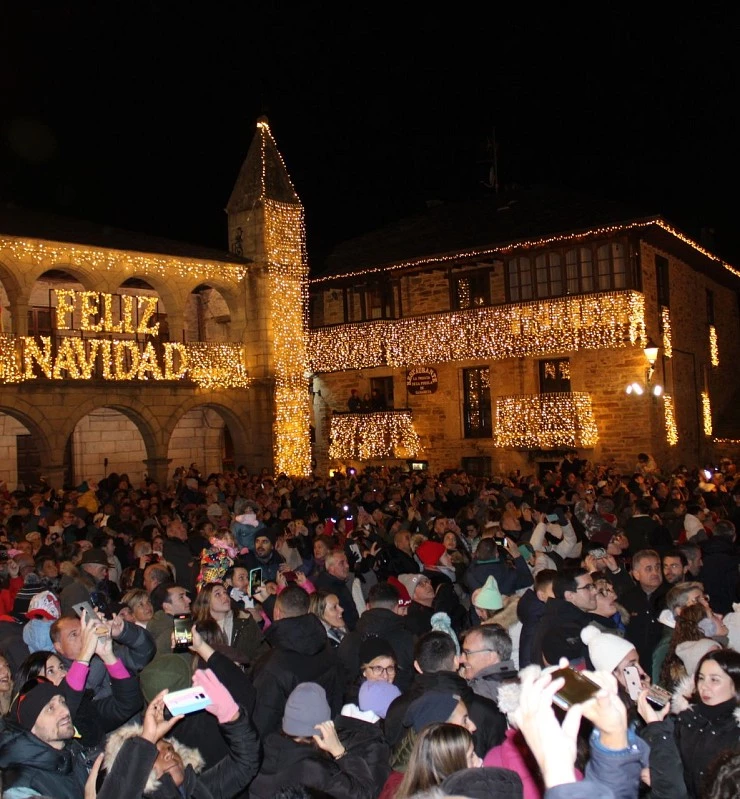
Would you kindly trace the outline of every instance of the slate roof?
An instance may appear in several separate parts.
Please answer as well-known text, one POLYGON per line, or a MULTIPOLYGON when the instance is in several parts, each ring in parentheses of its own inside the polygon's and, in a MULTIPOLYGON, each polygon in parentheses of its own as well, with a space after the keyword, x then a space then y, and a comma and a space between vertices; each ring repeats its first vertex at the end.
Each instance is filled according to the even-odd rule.
POLYGON ((251 260, 227 252, 142 233, 135 232, 87 221, 22 209, 10 205, 0 206, 0 236, 5 235, 28 238, 33 238, 105 248, 160 254, 199 260, 246 264, 251 260))

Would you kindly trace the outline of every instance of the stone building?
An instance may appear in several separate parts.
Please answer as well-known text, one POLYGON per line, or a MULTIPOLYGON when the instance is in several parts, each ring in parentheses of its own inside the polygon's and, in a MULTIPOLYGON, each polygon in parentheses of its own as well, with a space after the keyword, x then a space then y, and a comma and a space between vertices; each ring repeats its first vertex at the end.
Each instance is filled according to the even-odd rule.
POLYGON ((267 467, 303 475, 311 469, 304 313, 307 268, 302 206, 290 183, 265 119, 261 119, 227 207, 231 254, 95 225, 4 208, 0 212, 0 478, 10 486, 34 484, 43 475, 56 487, 104 477, 109 472, 126 473, 136 485, 146 475, 163 485, 171 479, 174 467, 196 463, 204 474, 244 464, 251 472, 267 467))
POLYGON ((570 447, 588 459, 630 466, 644 449, 665 465, 700 463, 717 456, 717 437, 737 443, 732 425, 737 379, 740 272, 656 216, 633 215, 614 205, 538 190, 497 195, 472 203, 429 207, 426 213, 337 247, 320 275, 309 281, 303 209, 265 118, 261 118, 227 205, 229 253, 94 225, 0 208, 0 478, 10 486, 34 484, 42 474, 57 487, 124 471, 136 484, 146 475, 164 485, 176 467, 196 463, 204 474, 236 466, 300 475, 353 465, 408 462, 435 470, 462 466, 483 475, 553 463, 570 447), (347 400, 354 387, 368 403, 350 413, 347 400), (653 341, 658 345, 652 367, 645 357, 653 341))
POLYGON ((664 467, 712 462, 731 441, 737 392, 740 272, 657 216, 635 214, 615 204, 538 188, 499 194, 467 203, 433 206, 417 216, 339 246, 329 258, 325 271, 310 282, 310 332, 317 461, 321 468, 355 466, 363 462, 409 462, 435 471, 462 466, 479 474, 530 473, 556 463, 571 447, 587 460, 632 468, 639 452, 647 451, 664 467), (351 389, 371 399, 358 413, 347 412, 351 389), (372 409, 373 390, 387 410, 372 409))

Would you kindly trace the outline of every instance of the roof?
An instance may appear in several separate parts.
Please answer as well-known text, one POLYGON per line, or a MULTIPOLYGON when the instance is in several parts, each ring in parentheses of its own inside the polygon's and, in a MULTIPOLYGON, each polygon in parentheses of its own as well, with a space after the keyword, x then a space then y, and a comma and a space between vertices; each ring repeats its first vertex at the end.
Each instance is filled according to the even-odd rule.
POLYGON ((48 240, 118 250, 160 254, 206 261, 218 261, 227 263, 248 264, 250 260, 227 252, 151 235, 126 230, 92 222, 23 209, 10 205, 0 206, 0 235, 48 240))
POLYGON ((282 158, 272 136, 267 118, 262 115, 257 121, 257 128, 244 162, 241 168, 226 208, 227 213, 231 214, 251 209, 259 202, 265 199, 291 204, 301 204, 293 186, 282 158))
POLYGON ((643 228, 657 246, 672 251, 722 282, 727 282, 737 289, 739 272, 672 227, 653 211, 619 202, 597 198, 570 191, 540 186, 522 188, 463 202, 434 204, 422 212, 338 245, 327 258, 323 271, 310 282, 318 283, 371 271, 381 272, 388 268, 431 266, 435 260, 448 263, 456 257, 475 256, 489 257, 512 246, 543 246, 548 238, 567 234, 588 235, 606 229, 643 228))

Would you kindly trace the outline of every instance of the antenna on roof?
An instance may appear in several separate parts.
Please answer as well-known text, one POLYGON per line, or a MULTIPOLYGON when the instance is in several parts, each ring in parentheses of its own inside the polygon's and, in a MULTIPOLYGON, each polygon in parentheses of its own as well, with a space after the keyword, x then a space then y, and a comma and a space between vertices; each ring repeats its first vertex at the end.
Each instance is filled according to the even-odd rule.
POLYGON ((492 136, 487 138, 486 146, 487 158, 478 163, 488 164, 488 180, 482 180, 481 183, 488 188, 493 189, 497 194, 499 189, 498 173, 497 144, 495 126, 492 131, 492 136))

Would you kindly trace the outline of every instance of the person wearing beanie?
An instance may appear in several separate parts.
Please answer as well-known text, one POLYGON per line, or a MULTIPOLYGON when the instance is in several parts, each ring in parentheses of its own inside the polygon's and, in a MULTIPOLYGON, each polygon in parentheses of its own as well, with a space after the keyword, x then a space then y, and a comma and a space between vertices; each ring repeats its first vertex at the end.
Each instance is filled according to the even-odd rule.
POLYGON ((271 799, 283 787, 300 784, 309 789, 329 794, 336 799, 373 799, 376 793, 373 774, 367 762, 363 745, 348 747, 339 739, 324 687, 312 682, 302 682, 297 685, 287 698, 281 724, 281 732, 270 733, 264 741, 264 759, 258 774, 249 786, 249 799, 271 799))
MULTIPOLYGON (((412 620, 416 621, 418 615, 423 623, 428 615, 430 627, 425 629, 431 629, 431 615, 436 612, 442 612, 447 613, 451 620, 453 628, 456 632, 461 632, 466 623, 467 612, 461 603, 455 588, 456 575, 450 556, 442 543, 435 541, 425 540, 416 548, 416 555, 423 565, 422 575, 430 580, 434 595, 431 602, 432 614, 427 614, 418 610, 413 601, 407 614, 410 618, 407 622, 411 628, 412 620)), ((412 627, 417 634, 421 634, 427 630, 412 627)), ((399 579, 405 583, 402 575, 399 579)), ((417 594, 420 588, 417 582, 417 594)), ((412 600, 417 601, 412 594, 412 600)))
POLYGON ((493 538, 483 538, 477 547, 473 561, 466 571, 463 580, 466 587, 471 592, 484 587, 490 577, 494 578, 498 589, 502 595, 509 596, 532 585, 533 577, 528 565, 513 539, 507 538, 506 545, 493 538))
POLYGON ((85 551, 79 564, 77 576, 68 584, 62 590, 59 597, 63 614, 74 614, 74 606, 86 601, 98 608, 105 614, 110 601, 110 585, 108 580, 109 570, 109 560, 107 554, 101 549, 93 548, 85 551))
POLYGON ((249 570, 257 568, 261 569, 263 583, 277 580, 280 564, 286 562, 276 549, 277 541, 282 532, 282 528, 278 525, 274 525, 268 528, 259 530, 255 535, 253 549, 237 558, 236 564, 244 567, 249 570))
POLYGON ((359 709, 363 712, 371 711, 376 714, 379 718, 384 719, 387 713, 388 708, 394 699, 400 696, 401 692, 397 686, 383 681, 368 681, 364 682, 359 691, 358 704, 359 709))
MULTIPOLYGON (((388 582, 379 582, 370 589, 367 600, 368 608, 361 616, 354 631, 345 636, 338 649, 338 656, 343 665, 350 684, 359 685, 355 677, 360 676, 364 679, 376 679, 367 676, 365 666, 373 659, 368 657, 368 648, 374 638, 387 642, 396 670, 392 680, 403 692, 410 684, 414 674, 413 663, 413 650, 416 637, 406 626, 406 612, 409 604, 403 604, 399 591, 391 582, 392 577, 388 582)), ((350 688, 348 689, 347 700, 355 701, 350 688)), ((408 597, 402 582, 397 583, 408 597)))
POLYGON ((3 796, 29 796, 38 795, 52 796, 56 799, 78 799, 83 795, 88 774, 84 747, 74 738, 75 732, 70 711, 61 689, 44 678, 40 677, 28 681, 22 688, 12 705, 9 714, 0 720, 0 767, 3 773, 3 796))

